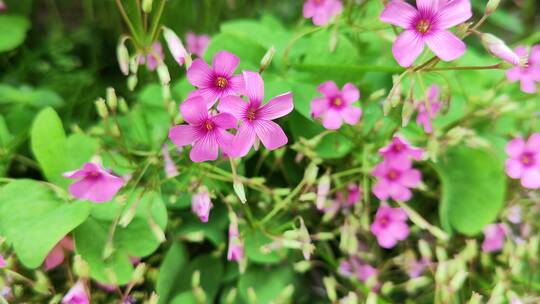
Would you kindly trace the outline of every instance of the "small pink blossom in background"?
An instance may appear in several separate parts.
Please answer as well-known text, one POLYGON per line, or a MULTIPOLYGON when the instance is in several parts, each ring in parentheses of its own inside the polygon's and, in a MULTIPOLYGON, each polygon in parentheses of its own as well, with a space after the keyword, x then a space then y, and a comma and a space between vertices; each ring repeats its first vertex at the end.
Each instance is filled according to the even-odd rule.
POLYGON ((521 206, 519 205, 514 205, 508 209, 508 213, 507 218, 510 222, 514 224, 518 224, 521 223, 521 206))
POLYGON ((154 42, 151 47, 152 51, 145 55, 139 55, 139 65, 144 65, 146 62, 146 66, 148 70, 153 71, 156 69, 159 62, 164 60, 164 55, 161 44, 158 42, 154 42), (158 57, 160 58, 156 58, 156 55, 160 56, 158 57))
POLYGON ((348 183, 346 191, 338 191, 336 194, 336 199, 342 206, 346 207, 350 207, 354 205, 360 201, 362 197, 362 192, 360 188, 357 184, 352 183, 348 183))
POLYGON ((506 147, 506 152, 509 157, 505 163, 506 174, 513 179, 521 179, 521 185, 526 188, 533 189, 540 189, 540 133, 533 133, 526 142, 523 138, 516 138, 510 141, 506 147))
POLYGON ((500 250, 503 248, 506 235, 506 228, 503 224, 500 223, 496 224, 491 224, 486 226, 483 231, 484 233, 484 240, 481 246, 482 252, 495 252, 500 250))
POLYGON ((80 200, 89 200, 96 203, 100 203, 110 201, 124 184, 124 180, 121 178, 113 175, 99 165, 94 163, 84 163, 84 168, 64 173, 64 176, 71 179, 79 179, 68 187, 71 195, 80 200))
POLYGON ((6 261, 2 255, 0 255, 0 268, 3 268, 7 266, 7 262, 6 261))
POLYGON ((504 41, 493 35, 488 33, 484 33, 480 35, 480 37, 482 42, 484 46, 488 51, 492 55, 501 59, 515 66, 520 65, 520 57, 509 47, 508 47, 504 41))
POLYGON ((209 219, 210 210, 213 208, 213 204, 211 202, 209 194, 207 189, 203 188, 196 193, 192 197, 192 212, 197 215, 202 222, 206 223, 209 219))
POLYGON ((235 157, 241 157, 246 156, 258 139, 269 150, 274 150, 281 147, 287 143, 288 139, 281 127, 272 120, 285 116, 294 109, 292 92, 288 92, 270 99, 267 103, 263 105, 264 93, 264 83, 262 78, 259 73, 248 71, 243 72, 245 87, 245 92, 249 100, 248 104, 240 97, 231 95, 222 98, 218 106, 219 111, 225 113, 230 113, 241 122, 237 133, 232 143, 232 148, 230 152, 230 156, 235 157))
POLYGON ((164 144, 162 148, 162 153, 164 160, 164 167, 165 173, 167 178, 171 178, 176 176, 179 174, 177 169, 170 155, 168 145, 164 144))
POLYGON ((172 30, 168 28, 163 28, 163 34, 170 52, 177 63, 181 66, 185 63, 185 59, 188 55, 186 50, 182 42, 178 36, 172 30))
POLYGON ((411 66, 424 49, 425 44, 439 58, 444 61, 451 61, 460 57, 465 53, 466 45, 454 34, 447 30, 472 18, 472 13, 470 0, 455 0, 451 1, 427 0, 416 0, 417 9, 403 0, 392 0, 385 7, 380 17, 381 21, 400 27, 404 29, 397 38, 393 45, 392 50, 395 58, 400 65, 404 67, 411 66))
POLYGON ((536 82, 540 82, 540 45, 534 45, 529 52, 528 47, 524 46, 519 46, 515 49, 515 53, 525 62, 522 66, 517 66, 507 70, 506 76, 509 81, 512 82, 520 81, 520 87, 523 92, 528 93, 535 93, 537 90, 536 86, 536 82))
POLYGON ((429 265, 430 261, 426 258, 417 259, 413 257, 412 258, 407 260, 406 263, 405 267, 410 278, 416 278, 422 275, 428 265, 429 265))
POLYGON ((244 257, 244 252, 243 243, 240 237, 238 229, 238 225, 236 221, 232 221, 229 225, 229 229, 228 233, 229 237, 228 249, 227 258, 230 261, 234 261, 240 263, 244 257))
POLYGON ((210 41, 210 37, 206 34, 198 35, 192 32, 188 32, 186 35, 187 47, 188 51, 193 54, 196 54, 199 58, 203 57, 208 47, 210 41))
POLYGON ((209 114, 203 98, 199 96, 195 96, 185 101, 180 105, 180 111, 184 119, 190 125, 178 125, 170 129, 169 133, 169 137, 174 144, 180 147, 188 145, 192 145, 192 149, 190 152, 190 159, 195 162, 202 162, 217 159, 220 147, 223 151, 228 152, 234 136, 225 130, 236 128, 237 123, 235 117, 227 113, 222 113, 215 115, 209 114))
POLYGON ((66 236, 58 242, 48 254, 45 259, 44 266, 45 270, 47 271, 55 268, 63 262, 65 257, 65 252, 72 252, 74 249, 74 245, 72 240, 70 236, 66 236))
MULTIPOLYGON (((356 257, 352 257, 348 260, 345 260, 340 263, 338 271, 342 276, 352 278, 350 277, 355 277, 361 282, 365 283, 372 277, 378 275, 378 270, 372 266, 368 264, 363 262, 363 261, 356 257)), ((379 284, 377 282, 376 289, 377 289, 379 284)))
POLYGON ((409 234, 409 228, 406 222, 408 217, 405 211, 400 208, 392 208, 385 204, 381 204, 376 213, 375 218, 370 228, 372 233, 376 236, 379 245, 384 248, 388 249, 394 247, 397 243, 399 241, 405 240, 409 234))
POLYGON ((80 279, 68 292, 63 298, 61 303, 64 304, 89 304, 90 302, 89 295, 84 284, 80 279))
POLYGON ((389 158, 378 164, 375 168, 372 173, 373 176, 377 177, 377 181, 373 187, 373 192, 377 198, 384 201, 390 198, 396 201, 407 201, 411 199, 412 195, 410 188, 414 188, 420 184, 422 175, 420 171, 412 168, 412 162, 410 159, 396 158, 389 158))
POLYGON ((327 129, 334 130, 339 129, 344 121, 348 124, 353 125, 357 124, 361 116, 362 112, 360 108, 351 104, 358 101, 360 97, 360 93, 357 87, 350 83, 345 84, 342 90, 339 89, 334 81, 327 81, 319 85, 318 90, 324 97, 320 97, 314 98, 311 102, 311 113, 314 118, 321 118, 323 126, 327 129))
POLYGON ((7 6, 3 0, 0 0, 0 12, 4 12, 3 11, 7 10, 7 6))
POLYGON ((327 197, 329 193, 331 184, 330 183, 330 179, 328 175, 324 175, 324 176, 320 178, 317 186, 317 190, 316 205, 317 209, 323 211, 326 207, 327 197))
POLYGON ((202 59, 199 58, 194 60, 187 72, 187 77, 190 83, 199 88, 192 93, 203 97, 207 104, 208 108, 210 107, 219 99, 229 95, 243 94, 244 88, 243 75, 233 75, 241 60, 238 57, 226 51, 219 51, 213 58, 212 68, 202 59))
POLYGON ((438 85, 432 85, 429 89, 427 95, 428 101, 430 105, 430 109, 429 114, 424 101, 420 102, 418 106, 418 114, 416 120, 416 124, 423 126, 423 128, 426 133, 430 133, 433 131, 432 126, 432 121, 437 115, 441 107, 441 103, 439 101, 439 97, 440 93, 438 85))
POLYGON ((414 147, 410 145, 407 141, 399 136, 394 136, 389 144, 379 150, 379 154, 383 156, 386 159, 384 160, 397 158, 400 159, 409 159, 411 158, 418 161, 422 159, 424 153, 423 149, 414 147))
POLYGON ((303 16, 307 19, 311 18, 314 25, 318 26, 322 26, 327 24, 334 16, 341 14, 343 8, 340 0, 305 0, 303 7, 303 16))

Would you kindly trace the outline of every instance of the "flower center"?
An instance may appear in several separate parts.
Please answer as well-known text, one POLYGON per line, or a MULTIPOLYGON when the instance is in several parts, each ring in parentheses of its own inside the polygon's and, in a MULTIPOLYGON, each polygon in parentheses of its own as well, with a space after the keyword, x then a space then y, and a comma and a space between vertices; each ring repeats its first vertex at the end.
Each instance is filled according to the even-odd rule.
POLYGON ((431 24, 428 20, 424 19, 421 19, 416 25, 416 30, 421 33, 424 34, 428 32, 431 28, 431 24))
POLYGON ((255 110, 251 108, 247 111, 247 118, 249 121, 253 121, 255 118, 255 110))
POLYGON ((99 176, 99 172, 95 171, 93 171, 88 174, 89 177, 93 177, 94 178, 99 176))
POLYGON ((396 180, 399 176, 399 172, 397 172, 397 171, 392 169, 388 172, 387 176, 389 180, 396 180))
POLYGON ((314 1, 316 5, 320 5, 323 1, 324 0, 314 0, 314 1))
POLYGON ((394 151, 397 152, 401 152, 404 148, 404 146, 402 144, 398 143, 394 145, 394 151))
POLYGON ((331 102, 333 106, 339 107, 343 105, 343 101, 340 97, 337 97, 333 98, 331 102))
POLYGON ((209 131, 213 130, 214 126, 214 125, 210 120, 206 120, 204 124, 204 128, 205 127, 207 131, 209 131))
POLYGON ((386 226, 389 222, 389 221, 388 217, 384 216, 386 217, 382 217, 380 220, 380 224, 383 226, 386 226))
POLYGON ((529 166, 533 165, 534 161, 534 156, 529 153, 526 153, 522 155, 520 159, 521 163, 525 166, 529 166))
POLYGON ((218 78, 217 76, 216 83, 215 81, 217 87, 222 88, 220 89, 224 89, 227 86, 228 82, 228 80, 224 77, 219 76, 218 78))

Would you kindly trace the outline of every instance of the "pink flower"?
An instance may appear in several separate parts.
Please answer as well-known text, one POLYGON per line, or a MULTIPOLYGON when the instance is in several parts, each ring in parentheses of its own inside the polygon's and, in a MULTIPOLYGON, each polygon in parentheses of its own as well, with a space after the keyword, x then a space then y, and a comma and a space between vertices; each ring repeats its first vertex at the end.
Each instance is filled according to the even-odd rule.
POLYGON ((139 65, 142 65, 146 63, 146 66, 148 70, 153 71, 157 68, 158 63, 164 59, 164 55, 163 53, 161 44, 158 42, 156 42, 152 44, 152 52, 149 52, 146 56, 146 57, 143 55, 139 55, 139 65))
POLYGON ((196 55, 201 58, 203 57, 208 47, 210 41, 210 37, 209 36, 204 34, 202 35, 196 35, 195 33, 189 32, 186 35, 187 47, 189 52, 196 55))
POLYGON ((188 56, 187 51, 186 51, 182 42, 178 36, 171 29, 164 27, 163 30, 163 34, 170 52, 177 63, 181 66, 185 63, 185 57, 188 56))
POLYGON ((246 155, 255 143, 258 138, 268 150, 273 150, 285 145, 288 141, 287 137, 281 127, 272 120, 285 116, 293 110, 293 104, 292 93, 289 92, 275 97, 269 100, 266 104, 262 105, 264 94, 264 82, 259 73, 248 71, 243 71, 246 94, 249 100, 248 104, 239 97, 231 95, 223 98, 218 105, 218 111, 232 114, 237 119, 242 122, 233 141, 230 155, 234 157, 241 157, 246 155))
POLYGON ((113 175, 99 165, 94 163, 84 163, 84 168, 64 173, 64 176, 71 179, 77 179, 79 180, 69 186, 69 193, 76 198, 82 200, 89 200, 93 202, 98 203, 110 201, 124 184, 123 179, 114 175, 113 175))
POLYGON ((447 29, 462 23, 471 18, 472 14, 470 0, 416 0, 417 9, 406 2, 401 0, 393 0, 386 5, 380 17, 381 21, 395 25, 404 29, 393 44, 392 51, 397 61, 401 66, 406 67, 410 66, 422 52, 425 44, 443 61, 451 61, 460 57, 464 54, 466 46, 461 40, 447 29))
POLYGON ((354 205, 360 201, 361 200, 362 192, 360 188, 357 184, 352 183, 348 183, 346 191, 338 191, 336 194, 336 199, 342 206, 346 207, 350 207, 354 205))
POLYGON ((421 171, 412 168, 412 161, 409 159, 391 158, 393 159, 386 159, 376 166, 372 174, 378 178, 377 182, 373 187, 373 192, 377 198, 384 201, 390 198, 396 201, 407 201, 411 199, 412 195, 410 188, 416 187, 421 181, 421 171))
POLYGON ((491 224, 486 226, 483 231, 484 233, 484 240, 481 247, 483 252, 495 252, 501 250, 504 244, 506 233, 506 228, 503 224, 500 223, 496 224, 491 224))
POLYGON ((211 202, 209 194, 207 189, 203 187, 200 191, 192 196, 192 212, 198 216, 201 221, 205 223, 208 222, 210 210, 213 208, 213 204, 211 202))
POLYGON ((199 96, 195 96, 186 100, 180 107, 180 112, 189 125, 179 125, 170 129, 169 133, 169 137, 174 144, 180 147, 188 145, 192 145, 192 149, 190 152, 190 159, 195 162, 202 162, 210 160, 217 160, 219 147, 227 153, 234 136, 225 130, 235 128, 237 123, 235 118, 231 114, 225 113, 214 115, 209 114, 203 98, 199 96))
POLYGON ((218 99, 230 95, 234 95, 243 93, 244 85, 243 77, 240 75, 233 75, 240 61, 238 57, 226 51, 219 51, 213 58, 213 63, 211 68, 203 59, 195 59, 187 72, 187 77, 190 83, 199 88, 193 93, 203 97, 210 108, 218 99))
POLYGON ((408 217, 405 211, 400 208, 392 208, 386 204, 382 204, 377 211, 374 222, 371 225, 371 232, 375 235, 380 246, 388 249, 394 247, 398 241, 404 240, 409 234, 409 228, 406 223, 408 217))
POLYGON ((405 140, 398 136, 394 136, 390 144, 384 147, 379 150, 379 154, 382 155, 385 159, 398 158, 402 158, 407 159, 412 158, 416 160, 421 160, 423 156, 423 150, 412 146, 405 140))
POLYGON ((80 279, 68 292, 63 298, 61 303, 64 304, 89 304, 90 302, 89 296, 85 286, 83 282, 80 279))
POLYGON ((170 155, 168 145, 164 144, 162 148, 162 152, 164 160, 164 165, 165 173, 167 178, 171 178, 176 176, 179 174, 177 169, 170 155))
POLYGON ((5 268, 7 266, 7 262, 6 261, 2 255, 0 255, 0 268, 5 268))
POLYGON ((303 7, 303 16, 307 19, 312 18, 313 23, 318 26, 322 26, 328 23, 332 17, 339 15, 342 11, 342 4, 340 0, 305 0, 303 7))
POLYGON ((429 114, 424 102, 421 102, 418 107, 418 114, 416 119, 417 125, 422 125, 426 133, 432 133, 432 119, 436 117, 441 107, 441 103, 439 101, 439 88, 437 85, 433 85, 429 88, 427 96, 430 106, 430 110, 429 114))
POLYGON ((412 257, 412 258, 406 260, 406 264, 405 266, 408 274, 410 278, 416 278, 420 276, 423 273, 430 262, 429 259, 428 259, 424 257, 418 260, 416 258, 412 257))
POLYGON ((351 83, 345 84, 341 92, 334 81, 327 81, 319 85, 318 90, 325 97, 318 97, 313 99, 311 103, 311 111, 314 118, 322 118, 323 126, 327 129, 335 130, 340 128, 343 122, 354 126, 360 119, 362 112, 360 108, 351 104, 359 100, 360 94, 359 90, 351 83))
POLYGON ((536 86, 535 82, 540 82, 540 45, 534 45, 530 51, 528 49, 526 46, 519 46, 515 49, 515 53, 520 57, 526 62, 523 66, 517 66, 512 68, 507 71, 506 75, 508 80, 512 82, 520 81, 520 87, 523 92, 532 94, 536 92, 536 86))
POLYGON ((521 179, 521 185, 526 188, 533 189, 540 189, 540 133, 533 133, 526 142, 521 138, 515 138, 508 143, 506 147, 506 152, 509 156, 505 163, 505 167, 507 175, 514 179, 521 179))
POLYGON ((65 257, 65 251, 72 252, 74 249, 74 245, 72 240, 69 236, 65 236, 63 239, 58 242, 48 254, 45 260, 44 265, 45 270, 47 271, 55 268, 63 262, 65 257))
POLYGON ((227 256, 227 260, 236 262, 240 263, 243 258, 244 258, 244 254, 243 243, 239 236, 238 225, 236 221, 231 221, 228 234, 229 236, 228 251, 227 256))
POLYGON ((508 208, 508 212, 507 217, 510 222, 514 224, 520 224, 522 220, 521 215, 521 206, 519 205, 513 205, 512 207, 508 208))
POLYGON ((346 260, 340 263, 338 272, 342 275, 346 277, 355 277, 361 282, 365 283, 372 277, 378 275, 378 270, 372 266, 363 262, 363 261, 356 257, 351 257, 348 261, 346 260))

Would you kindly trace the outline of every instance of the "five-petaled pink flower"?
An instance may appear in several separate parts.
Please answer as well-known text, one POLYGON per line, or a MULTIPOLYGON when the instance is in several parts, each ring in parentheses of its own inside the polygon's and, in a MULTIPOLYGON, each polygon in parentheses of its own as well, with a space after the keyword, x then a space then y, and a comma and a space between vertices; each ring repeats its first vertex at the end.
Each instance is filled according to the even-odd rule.
POLYGON ((204 34, 200 35, 196 35, 196 34, 192 32, 188 32, 186 35, 187 47, 189 52, 193 54, 196 54, 199 58, 203 57, 208 47, 210 41, 210 37, 209 36, 204 34))
POLYGON ((411 158, 415 160, 421 160, 423 156, 424 152, 421 148, 417 148, 410 145, 407 141, 403 139, 399 136, 394 136, 390 144, 384 147, 379 150, 379 154, 383 156, 386 159, 384 160, 398 158, 403 159, 407 159, 411 158))
POLYGON ((213 204, 211 203, 210 196, 207 189, 205 187, 201 187, 197 193, 192 196, 192 212, 198 216, 201 221, 205 223, 208 222, 210 211, 213 207, 213 204))
POLYGON ((325 128, 332 130, 339 129, 344 121, 348 124, 355 125, 360 119, 362 113, 361 108, 351 105, 359 99, 360 93, 356 86, 351 83, 345 84, 341 92, 334 81, 327 81, 319 85, 318 90, 325 97, 318 97, 313 99, 311 103, 311 110, 313 118, 322 118, 322 123, 325 128))
POLYGON ((521 185, 526 188, 535 189, 540 189, 540 133, 533 133, 526 142, 523 138, 516 138, 510 141, 506 147, 506 152, 510 158, 506 160, 505 167, 507 175, 514 179, 521 179, 521 185))
POLYGON ((207 104, 208 108, 212 106, 217 100, 226 96, 231 95, 242 94, 244 90, 244 83, 242 75, 233 75, 239 63, 239 58, 232 54, 226 51, 219 51, 213 58, 212 68, 202 58, 195 59, 187 72, 187 77, 190 83, 199 88, 191 94, 202 96, 207 104))
POLYGON ((58 242, 48 254, 45 260, 44 265, 45 270, 47 271, 57 267, 59 265, 64 261, 66 251, 71 252, 74 250, 74 245, 72 240, 69 236, 65 236, 63 239, 58 242))
POLYGON ((397 242, 406 239, 409 234, 409 228, 406 223, 408 217, 405 211, 400 208, 393 208, 383 203, 377 210, 374 221, 371 225, 371 232, 376 236, 378 243, 381 247, 389 249, 395 246, 397 242))
POLYGON ((402 158, 390 158, 383 161, 376 166, 372 174, 377 177, 377 181, 373 188, 373 192, 377 198, 384 201, 390 198, 396 201, 407 201, 411 199, 412 195, 410 188, 416 187, 421 181, 421 171, 412 168, 412 162, 410 159, 402 158))
POLYGON ((63 298, 61 303, 64 304, 89 304, 90 302, 89 295, 85 285, 80 279, 68 292, 63 298))
POLYGON ((432 121, 436 116, 441 108, 441 104, 439 101, 439 87, 436 85, 432 85, 429 89, 427 94, 427 98, 430 106, 429 113, 424 101, 419 103, 418 108, 418 114, 416 120, 416 124, 423 126, 424 131, 427 133, 431 133, 433 129, 432 128, 432 121))
POLYGON ((393 0, 386 5, 380 17, 383 22, 398 26, 404 29, 393 44, 392 51, 396 59, 401 66, 406 67, 410 66, 422 52, 425 44, 443 61, 451 61, 460 57, 464 54, 466 46, 460 39, 447 29, 462 23, 471 18, 472 14, 470 0, 416 0, 417 8, 415 8, 406 2, 401 0, 393 0))
POLYGON ((144 65, 146 62, 146 66, 148 70, 153 71, 156 69, 159 62, 164 60, 164 55, 161 44, 158 42, 154 42, 151 47, 151 50, 148 54, 144 55, 139 55, 138 61, 140 65, 144 65))
POLYGON ((530 53, 526 46, 518 46, 515 50, 515 52, 524 62, 523 66, 516 66, 508 70, 506 75, 508 80, 512 82, 520 81, 520 87, 523 92, 532 94, 536 92, 536 82, 540 82, 540 45, 536 45, 531 48, 530 53))
POLYGON ((89 200, 93 202, 98 203, 110 201, 124 184, 124 180, 123 179, 112 174, 97 164, 88 162, 84 164, 83 168, 76 170, 64 173, 64 176, 71 179, 77 179, 79 180, 70 185, 69 190, 70 194, 74 196, 75 198, 83 200, 89 200))
POLYGON ((496 224, 491 224, 486 226, 483 231, 484 233, 484 240, 481 246, 483 252, 495 252, 501 250, 504 245, 505 238, 506 234, 506 227, 501 222, 496 224))
POLYGON ((342 11, 343 8, 340 0, 305 0, 303 7, 303 16, 307 19, 312 18, 313 24, 320 26, 326 25, 330 21, 332 17, 339 15, 342 11))
POLYGON ((286 144, 288 139, 281 127, 272 120, 285 116, 293 110, 293 98, 291 92, 285 93, 269 100, 267 104, 262 104, 264 96, 264 82, 259 73, 248 71, 244 71, 245 92, 249 100, 247 104, 242 98, 232 95, 222 98, 218 106, 220 112, 232 114, 235 118, 241 121, 238 131, 233 141, 229 155, 233 157, 241 157, 246 155, 254 144, 258 138, 268 150, 274 150, 286 144))
POLYGON ((243 258, 244 258, 244 254, 243 243, 240 237, 238 229, 238 225, 236 221, 232 221, 229 225, 229 232, 228 230, 229 239, 227 256, 227 260, 236 262, 240 263, 243 258))
POLYGON ((219 148, 228 153, 234 136, 225 130, 236 128, 236 119, 230 113, 222 113, 215 115, 209 114, 203 98, 199 96, 193 96, 180 105, 180 111, 184 119, 190 125, 179 125, 170 129, 169 133, 169 137, 174 144, 180 147, 188 145, 193 145, 190 155, 191 160, 195 162, 201 162, 217 159, 219 148))

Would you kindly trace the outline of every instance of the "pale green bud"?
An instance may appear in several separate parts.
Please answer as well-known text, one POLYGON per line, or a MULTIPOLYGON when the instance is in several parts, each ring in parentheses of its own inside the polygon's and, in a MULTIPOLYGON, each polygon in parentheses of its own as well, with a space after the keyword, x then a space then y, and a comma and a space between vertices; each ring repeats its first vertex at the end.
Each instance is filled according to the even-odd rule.
POLYGON ((103 98, 99 98, 99 99, 95 101, 95 104, 97 112, 100 117, 104 119, 107 119, 109 115, 107 107, 103 98))
POLYGON ((151 13, 152 9, 153 0, 143 0, 142 3, 142 8, 143 12, 147 14, 151 13))
POLYGON ((263 57, 260 63, 260 68, 259 72, 261 73, 267 69, 270 65, 272 61, 274 55, 276 51, 274 46, 271 46, 267 51, 263 57))

